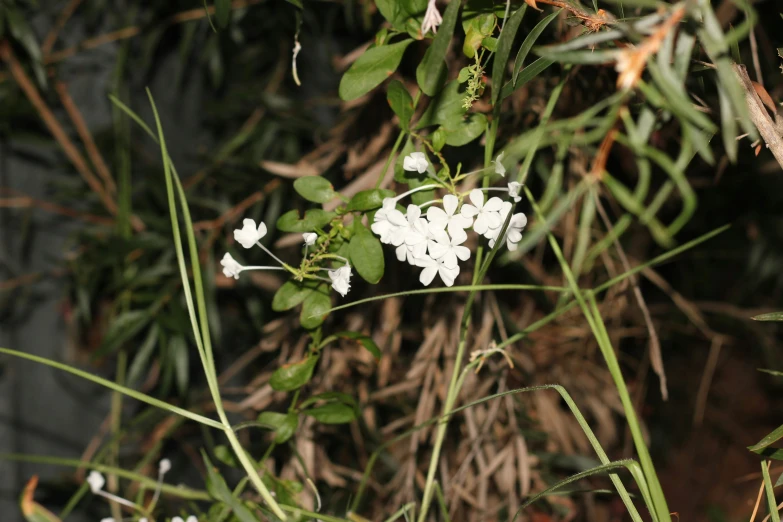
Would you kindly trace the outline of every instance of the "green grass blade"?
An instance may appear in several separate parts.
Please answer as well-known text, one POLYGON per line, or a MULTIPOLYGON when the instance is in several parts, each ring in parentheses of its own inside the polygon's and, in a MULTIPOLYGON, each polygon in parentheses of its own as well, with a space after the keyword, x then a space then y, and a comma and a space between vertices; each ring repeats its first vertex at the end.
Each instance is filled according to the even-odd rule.
POLYGON ((74 368, 62 363, 34 355, 5 348, 0 348, 0 353, 9 355, 25 359, 52 367, 67 372, 128 396, 135 399, 203 424, 217 429, 224 430, 225 428, 221 423, 209 418, 170 404, 127 387, 122 386, 103 378, 91 374, 85 371, 74 368))
MULTIPOLYGON (((22 454, 0 454, 0 461, 6 461, 23 462, 56 466, 91 469, 106 474, 112 474, 147 487, 153 489, 158 485, 157 480, 144 475, 116 467, 86 461, 49 456, 22 454)), ((189 500, 211 500, 207 492, 186 487, 162 484, 161 491, 166 494, 189 500)))
POLYGON ((536 41, 549 24, 559 15, 562 9, 557 9, 552 13, 536 24, 536 25, 526 37, 519 49, 515 61, 512 76, 512 84, 514 89, 516 88, 517 80, 526 58, 536 41))
POLYGON ((780 522, 780 517, 777 506, 777 503, 766 460, 761 463, 763 479, 769 511, 769 515, 771 522, 780 522))
POLYGON ((491 94, 492 106, 496 105, 502 90, 502 85, 503 77, 507 67, 507 63, 514 40, 528 4, 522 4, 507 20, 503 27, 498 39, 497 48, 493 61, 491 80, 492 90, 491 94))

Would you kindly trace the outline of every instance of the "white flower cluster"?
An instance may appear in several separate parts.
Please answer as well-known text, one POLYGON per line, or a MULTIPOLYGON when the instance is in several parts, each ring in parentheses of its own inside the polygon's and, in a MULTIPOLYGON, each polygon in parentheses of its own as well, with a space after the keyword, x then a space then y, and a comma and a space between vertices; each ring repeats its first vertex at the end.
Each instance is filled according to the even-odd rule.
MULTIPOLYGON (((484 191, 473 189, 469 194, 470 203, 460 202, 460 198, 452 194, 444 196, 442 201, 443 207, 430 206, 423 218, 421 207, 413 204, 408 205, 405 214, 396 208, 397 202, 414 191, 437 188, 433 185, 426 185, 394 198, 385 198, 381 209, 376 212, 371 229, 380 239, 382 243, 395 246, 398 260, 424 269, 420 275, 420 282, 425 286, 429 285, 437 273, 447 286, 452 286, 460 271, 459 261, 467 261, 471 254, 470 249, 462 244, 468 240, 466 229, 470 229, 489 240, 490 247, 494 247, 513 204, 498 197, 492 197, 485 201, 484 191)), ((516 250, 527 222, 526 215, 520 213, 512 215, 504 237, 509 250, 516 250)), ((424 172, 427 168, 427 160, 423 153, 413 153, 403 159, 403 169, 424 172)), ((507 191, 514 201, 518 203, 521 186, 518 182, 510 182, 507 189, 495 189, 507 191)), ((500 162, 496 160, 496 173, 504 174, 505 170, 500 162)))
MULTIPOLYGON (((243 266, 232 257, 230 253, 226 253, 219 263, 223 266, 223 272, 226 277, 238 279, 241 272, 249 270, 286 270, 287 265, 266 248, 260 241, 267 233, 267 226, 262 222, 257 225, 253 219, 243 219, 243 229, 234 229, 234 239, 246 249, 258 246, 274 259, 281 266, 243 266)), ((350 289, 351 267, 346 258, 339 258, 346 264, 336 269, 325 269, 328 273, 329 279, 319 278, 331 283, 332 288, 344 297, 350 289)), ((302 234, 303 239, 306 249, 316 244, 318 237, 316 233, 307 232, 302 234)), ((305 249, 305 258, 307 252, 305 249)))

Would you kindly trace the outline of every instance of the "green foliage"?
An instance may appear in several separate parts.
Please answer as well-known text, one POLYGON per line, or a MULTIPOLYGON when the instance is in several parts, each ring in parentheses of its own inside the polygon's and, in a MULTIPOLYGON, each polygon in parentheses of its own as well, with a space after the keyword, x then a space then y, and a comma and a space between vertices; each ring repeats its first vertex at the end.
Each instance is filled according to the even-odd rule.
POLYGON ((346 101, 354 100, 367 93, 379 85, 395 71, 401 62, 403 54, 413 40, 407 39, 399 42, 369 49, 348 69, 340 81, 339 90, 340 98, 346 101))
POLYGON ((298 426, 298 415, 294 412, 290 412, 285 414, 274 412, 266 411, 259 414, 257 421, 260 425, 269 429, 275 432, 274 442, 278 444, 286 443, 295 433, 298 426))
POLYGON ((387 100, 392 110, 399 117, 401 128, 407 128, 414 111, 413 100, 404 85, 398 80, 392 80, 387 87, 387 100))
POLYGON ((381 279, 384 273, 385 267, 383 249, 380 240, 368 230, 357 220, 354 224, 354 232, 349 245, 349 249, 350 259, 352 264, 361 277, 371 284, 377 284, 381 279))
POLYGON ((305 212, 304 217, 300 219, 300 214, 298 210, 292 210, 284 214, 277 220, 276 225, 279 230, 285 232, 293 232, 297 233, 310 232, 327 225, 337 214, 320 209, 310 209, 305 212))
POLYGON ((351 199, 347 206, 347 211, 353 211, 364 212, 377 209, 381 207, 384 198, 393 196, 394 192, 387 189, 370 189, 368 190, 360 191, 351 199))
POLYGON ((314 176, 299 178, 294 182, 294 189, 306 200, 317 203, 325 203, 334 198, 336 194, 330 182, 322 177, 314 176))
POLYGON ((304 360, 284 366, 276 370, 270 379, 270 386, 274 389, 280 391, 289 391, 297 389, 305 385, 311 379, 314 368, 318 360, 318 356, 307 356, 304 360))
POLYGON ((419 86, 424 93, 433 97, 440 89, 446 78, 448 70, 446 64, 445 57, 454 32, 461 1, 450 2, 443 16, 443 20, 431 46, 427 50, 416 70, 416 78, 419 86))

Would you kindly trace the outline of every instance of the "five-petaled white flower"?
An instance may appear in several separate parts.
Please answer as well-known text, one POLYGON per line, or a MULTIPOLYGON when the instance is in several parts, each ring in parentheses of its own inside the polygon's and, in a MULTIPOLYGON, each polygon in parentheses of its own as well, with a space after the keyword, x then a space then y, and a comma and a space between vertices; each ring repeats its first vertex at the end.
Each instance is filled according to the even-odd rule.
POLYGON ((502 204, 501 209, 499 213, 500 217, 500 220, 497 227, 488 228, 486 232, 482 235, 490 240, 490 247, 494 246, 494 242, 498 237, 505 221, 513 207, 512 203, 505 200, 502 204))
POLYGON ((382 243, 387 244, 391 243, 392 234, 396 229, 397 226, 391 222, 388 215, 391 210, 395 210, 396 201, 391 198, 385 198, 382 204, 382 208, 375 213, 373 225, 371 225, 371 229, 375 234, 379 236, 382 243))
POLYGON ((498 227, 501 222, 499 212, 501 209, 503 201, 497 197, 492 197, 485 204, 483 191, 475 189, 470 192, 469 198, 473 204, 463 204, 461 210, 461 214, 467 218, 476 218, 472 228, 478 234, 483 235, 488 229, 498 227))
POLYGON ((318 237, 317 233, 307 232, 302 234, 304 241, 306 246, 310 246, 314 245, 318 237))
POLYGON ((234 229, 234 239, 238 242, 246 249, 250 248, 266 235, 267 229, 266 225, 261 221, 257 227, 253 219, 243 219, 243 229, 234 229))
POLYGON ((190 517, 189 515, 185 521, 180 517, 178 516, 173 517, 170 522, 198 522, 197 518, 196 517, 191 515, 190 517))
POLYGON ((450 235, 454 235, 457 230, 463 230, 470 227, 473 223, 473 219, 456 212, 460 201, 456 196, 450 194, 443 197, 443 209, 435 206, 429 207, 427 211, 427 217, 432 229, 448 229, 450 235))
MULTIPOLYGON (((517 250, 518 244, 522 238, 522 231, 527 223, 527 219, 524 213, 517 213, 512 216, 508 225, 505 236, 507 248, 511 251, 517 250)), ((498 228, 497 233, 489 242, 490 247, 494 249, 495 242, 499 234, 500 228, 498 228)))
POLYGON ((508 183, 508 191, 509 195, 516 204, 521 200, 520 194, 519 196, 521 190, 522 184, 513 181, 508 183))
MULTIPOLYGON (((413 264, 412 258, 417 258, 426 255, 427 247, 427 241, 430 236, 429 226, 426 219, 419 217, 413 219, 412 225, 407 231, 405 238, 405 243, 397 248, 397 256, 400 261, 407 259, 410 264, 413 264), (409 253, 402 256, 399 249, 405 246, 409 253)), ((409 206, 409 211, 406 217, 410 221, 413 216, 420 216, 421 212, 420 208, 414 205, 410 205, 416 210, 412 210, 409 206)))
POLYGON ((503 155, 504 157, 504 152, 501 152, 494 161, 494 165, 495 173, 501 176, 505 177, 506 169, 502 163, 503 155))
POLYGON ((239 274, 245 268, 233 258, 230 253, 225 253, 223 258, 221 259, 220 263, 223 267, 223 273, 225 276, 230 278, 239 279, 239 274))
POLYGON ((426 156, 423 152, 413 152, 404 158, 403 162, 403 166, 404 170, 409 171, 415 171, 419 173, 423 173, 427 170, 428 164, 426 156))
POLYGON ((429 256, 425 256, 416 260, 417 266, 424 268, 420 275, 419 281, 427 287, 433 280, 437 273, 448 287, 453 286, 456 278, 459 275, 460 269, 458 265, 453 268, 447 268, 442 260, 436 260, 429 256))
POLYGON ((458 258, 463 261, 467 261, 470 257, 470 249, 462 245, 467 239, 467 234, 462 230, 458 230, 450 237, 444 230, 436 229, 433 233, 434 238, 428 242, 428 248, 430 256, 434 259, 442 262, 447 269, 455 269, 458 265, 458 258))
POLYGON ((426 12, 421 25, 421 33, 423 37, 431 29, 435 34, 438 26, 442 23, 442 17, 436 6, 436 0, 429 0, 426 12))
POLYGON ((91 492, 94 494, 102 490, 102 489, 105 484, 105 480, 102 474, 94 470, 89 473, 87 479, 91 492))
POLYGON ((350 288, 351 269, 350 265, 347 264, 337 269, 328 271, 328 275, 332 282, 332 288, 342 295, 344 297, 349 292, 350 288))

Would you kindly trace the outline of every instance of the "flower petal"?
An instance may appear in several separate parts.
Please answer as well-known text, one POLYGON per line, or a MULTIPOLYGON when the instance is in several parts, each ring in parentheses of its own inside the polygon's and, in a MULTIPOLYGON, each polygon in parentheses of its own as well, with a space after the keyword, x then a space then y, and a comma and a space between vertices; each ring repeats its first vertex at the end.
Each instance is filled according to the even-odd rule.
POLYGON ((454 246, 453 249, 454 252, 459 259, 463 261, 466 261, 470 258, 471 252, 469 248, 464 246, 454 246))
POLYGON ((459 203, 459 199, 455 196, 450 194, 443 197, 443 206, 446 214, 450 216, 454 215, 457 209, 459 203))
POLYGON ((479 213, 479 208, 473 205, 469 204, 464 204, 461 208, 461 216, 462 216, 468 219, 471 219, 479 213))
POLYGON ((484 202, 484 195, 482 191, 478 189, 474 189, 470 192, 469 197, 471 201, 479 210, 483 208, 484 202))
POLYGON ((491 197, 486 203, 483 208, 484 211, 491 212, 499 212, 503 205, 503 200, 498 197, 491 197))
POLYGON ((458 266, 458 262, 457 257, 453 249, 449 248, 443 255, 440 260, 443 264, 445 266, 450 269, 456 268, 458 266))
POLYGON ((485 214, 481 213, 477 216, 473 225, 473 229, 477 234, 482 235, 486 232, 489 227, 485 214))
POLYGON ((435 276, 438 272, 438 267, 434 265, 426 267, 421 273, 419 280, 424 286, 428 286, 433 280, 435 276))
POLYGON ((441 228, 445 227, 446 222, 448 221, 449 217, 446 212, 442 209, 438 207, 434 206, 430 206, 427 210, 427 219, 431 224, 440 226, 441 228))

